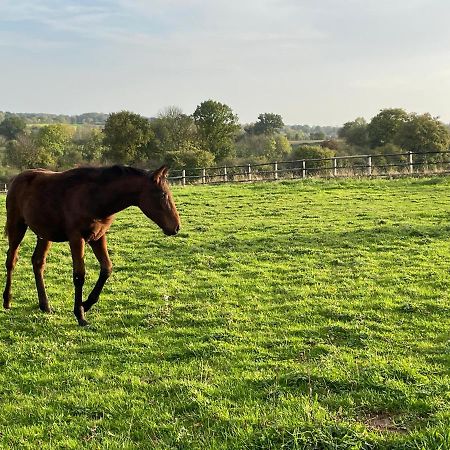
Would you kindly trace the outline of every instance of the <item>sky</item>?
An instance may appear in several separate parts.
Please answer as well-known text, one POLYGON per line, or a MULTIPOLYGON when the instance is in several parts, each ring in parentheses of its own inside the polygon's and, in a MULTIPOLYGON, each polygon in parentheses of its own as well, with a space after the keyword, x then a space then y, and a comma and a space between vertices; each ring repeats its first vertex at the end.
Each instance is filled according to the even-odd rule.
POLYGON ((361 116, 369 120, 383 108, 398 107, 417 113, 428 112, 450 123, 450 1, 446 0, 95 0, 0 0, 0 111, 73 114, 127 110, 147 116, 155 116, 169 106, 177 106, 190 115, 203 100, 212 99, 228 104, 238 116, 241 123, 255 122, 260 113, 269 112, 280 114, 286 124, 312 124, 337 126, 361 116))

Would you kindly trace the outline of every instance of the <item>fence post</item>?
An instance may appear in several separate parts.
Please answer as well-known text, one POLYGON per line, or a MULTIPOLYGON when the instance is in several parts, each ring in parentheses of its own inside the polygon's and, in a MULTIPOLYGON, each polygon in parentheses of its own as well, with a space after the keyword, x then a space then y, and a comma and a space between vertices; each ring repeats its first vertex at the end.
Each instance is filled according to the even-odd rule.
POLYGON ((186 173, 184 168, 182 171, 182 186, 185 186, 186 184, 186 173))
POLYGON ((302 178, 306 178, 306 160, 302 160, 302 178))
POLYGON ((409 173, 412 174, 413 174, 414 170, 413 159, 413 152, 411 151, 407 152, 409 153, 408 158, 409 156, 409 173))
POLYGON ((333 170, 333 176, 337 176, 337 160, 336 158, 332 158, 333 170))
POLYGON ((252 177, 251 166, 252 165, 248 164, 248 181, 252 181, 252 177))
POLYGON ((223 181, 226 182, 228 181, 227 171, 227 167, 225 165, 224 170, 223 177, 223 181))
POLYGON ((368 170, 368 175, 371 176, 372 174, 372 157, 370 156, 368 156, 368 162, 367 160, 368 164, 367 166, 368 170))
POLYGON ((206 170, 204 167, 202 170, 202 184, 205 184, 206 182, 206 170))
POLYGON ((278 178, 278 163, 276 162, 274 162, 274 179, 277 180, 278 178))

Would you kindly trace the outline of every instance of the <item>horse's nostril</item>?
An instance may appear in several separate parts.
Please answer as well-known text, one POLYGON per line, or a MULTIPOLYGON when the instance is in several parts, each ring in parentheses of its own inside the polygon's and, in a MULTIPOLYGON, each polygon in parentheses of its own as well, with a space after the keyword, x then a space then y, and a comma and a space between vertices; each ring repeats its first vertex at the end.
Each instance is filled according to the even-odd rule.
POLYGON ((177 225, 175 229, 175 233, 178 233, 180 229, 180 225, 177 225))

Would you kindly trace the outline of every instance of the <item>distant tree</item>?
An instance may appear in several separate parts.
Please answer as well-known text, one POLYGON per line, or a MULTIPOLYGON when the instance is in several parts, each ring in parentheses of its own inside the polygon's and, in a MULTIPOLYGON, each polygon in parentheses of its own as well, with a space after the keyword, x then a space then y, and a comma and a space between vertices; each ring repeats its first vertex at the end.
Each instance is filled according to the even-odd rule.
POLYGON ((8 142, 6 149, 6 160, 7 164, 22 170, 29 168, 46 168, 51 167, 55 164, 55 160, 52 154, 45 148, 39 145, 37 141, 36 136, 28 133, 20 133, 15 139, 8 142))
POLYGON ((281 115, 276 114, 272 113, 263 113, 258 116, 258 121, 255 123, 246 127, 246 132, 250 134, 261 135, 259 134, 271 135, 279 132, 284 126, 284 124, 281 115))
POLYGON ((249 161, 268 162, 268 155, 273 154, 276 150, 275 141, 271 137, 264 135, 252 135, 246 134, 236 142, 235 147, 236 156, 243 162, 249 161))
POLYGON ((317 161, 306 161, 306 168, 312 168, 316 169, 323 168, 331 166, 330 161, 322 161, 317 159, 331 158, 335 156, 335 151, 327 148, 322 147, 318 145, 300 145, 294 149, 291 154, 291 160, 308 160, 312 159, 317 161))
POLYGON ((50 155, 51 159, 55 162, 65 153, 71 143, 75 130, 72 126, 63 124, 53 124, 49 125, 43 126, 37 130, 36 141, 37 145, 44 151, 50 155))
POLYGON ((107 119, 103 130, 104 136, 104 143, 107 147, 104 155, 107 160, 117 163, 134 163, 140 160, 145 152, 145 147, 153 136, 149 120, 137 114, 127 111, 118 112, 110 114, 107 119))
POLYGON ((193 118, 183 113, 181 109, 172 106, 167 108, 163 112, 159 114, 157 118, 151 121, 151 128, 154 134, 154 138, 149 142, 150 154, 160 155, 158 156, 163 159, 165 154, 186 148, 190 146, 195 146, 196 142, 196 131, 193 118))
POLYGON ((16 139, 17 136, 25 130, 26 124, 24 120, 18 116, 12 115, 13 116, 8 116, 4 118, 4 119, 0 124, 0 135, 4 136, 8 140, 16 139))
POLYGON ((233 150, 233 144, 235 135, 240 129, 237 115, 235 115, 230 107, 217 101, 208 100, 203 102, 198 106, 193 114, 194 121, 197 128, 198 136, 200 145, 203 149, 212 153, 217 161, 231 155, 233 150))
POLYGON ((360 117, 353 121, 347 122, 339 129, 338 134, 339 137, 345 139, 348 144, 361 147, 364 147, 368 145, 368 137, 367 124, 364 118, 360 117))
POLYGON ((335 156, 335 152, 331 149, 322 147, 318 145, 299 145, 292 151, 291 158, 295 160, 307 159, 330 158, 335 156))
MULTIPOLYGON (((429 152, 441 152, 449 149, 450 141, 450 133, 443 123, 438 120, 427 113, 422 115, 412 114, 408 115, 408 120, 401 124, 395 138, 395 143, 403 149, 409 151, 420 153, 429 152)), ((436 155, 432 155, 425 159, 429 161, 439 159, 436 155)))
POLYGON ((85 161, 82 153, 80 148, 74 145, 68 147, 64 153, 64 154, 59 157, 57 163, 59 169, 67 169, 82 165, 85 161))
POLYGON ((326 140, 325 140, 319 145, 323 148, 327 148, 336 152, 340 149, 340 145, 338 140, 334 139, 328 139, 326 140))
MULTIPOLYGON (((407 157, 403 154, 404 150, 392 143, 388 143, 378 147, 373 148, 373 154, 378 156, 375 158, 373 158, 373 165, 376 167, 381 167, 384 172, 389 170, 389 165, 396 164, 405 164, 407 161, 407 157)), ((398 169, 398 167, 394 167, 394 169, 398 169)))
POLYGON ((313 140, 321 140, 325 139, 326 136, 324 132, 322 131, 315 131, 310 133, 310 139, 313 140))
POLYGON ((382 146, 388 143, 393 143, 400 126, 408 120, 408 114, 402 108, 392 108, 390 109, 383 109, 375 116, 371 120, 367 127, 368 138, 369 140, 369 145, 373 148, 382 146))
POLYGON ((181 169, 182 168, 188 169, 197 168, 203 168, 212 166, 214 162, 214 155, 207 151, 196 147, 191 143, 188 142, 185 146, 175 151, 166 152, 165 161, 171 168, 181 169))
POLYGON ((275 142, 275 152, 267 157, 273 161, 278 160, 283 160, 287 158, 290 154, 292 150, 291 145, 286 137, 286 136, 278 134, 273 138, 275 142))
POLYGON ((101 161, 106 150, 103 142, 104 138, 102 131, 97 128, 93 128, 90 132, 88 137, 80 143, 78 145, 83 160, 90 163, 95 162, 101 161))
POLYGON ((251 162, 257 162, 261 163, 274 161, 278 160, 279 161, 286 159, 290 153, 292 149, 291 145, 285 135, 276 135, 272 136, 264 135, 253 135, 245 134, 239 139, 237 141, 235 145, 236 150, 235 153, 240 162, 244 163, 251 162))

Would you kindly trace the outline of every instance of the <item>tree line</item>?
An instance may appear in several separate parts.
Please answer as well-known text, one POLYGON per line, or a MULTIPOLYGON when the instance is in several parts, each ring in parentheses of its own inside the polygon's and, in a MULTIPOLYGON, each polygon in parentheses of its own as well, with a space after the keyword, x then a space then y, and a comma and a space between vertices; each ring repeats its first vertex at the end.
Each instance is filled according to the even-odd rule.
MULTIPOLYGON (((382 110, 367 123, 364 118, 359 117, 352 121, 347 122, 339 130, 338 135, 341 140, 341 146, 339 150, 349 154, 358 153, 367 153, 379 155, 396 155, 410 151, 424 155, 423 159, 434 161, 443 155, 426 155, 430 152, 441 152, 449 150, 450 144, 449 126, 444 124, 437 118, 432 116, 428 113, 423 114, 409 113, 400 108, 389 108, 382 110)), ((399 155, 398 160, 406 159, 399 155)))
POLYGON ((0 111, 0 123, 6 118, 13 116, 19 117, 27 124, 55 124, 59 123, 76 124, 87 124, 104 125, 108 115, 103 113, 91 112, 78 115, 51 114, 43 113, 14 113, 6 111, 7 112, 0 111))
POLYGON ((364 119, 360 118, 347 122, 340 128, 331 127, 285 126, 281 115, 273 113, 261 113, 255 122, 245 125, 240 124, 237 116, 228 105, 212 100, 207 100, 198 105, 192 114, 186 114, 176 107, 168 107, 155 118, 147 118, 129 111, 114 112, 107 116, 102 127, 89 121, 76 125, 66 122, 61 123, 29 124, 22 115, 9 113, 0 116, 0 145, 3 149, 3 165, 14 171, 37 167, 49 168, 59 170, 79 165, 127 164, 150 168, 165 162, 174 168, 206 167, 221 164, 232 165, 287 160, 317 158, 328 158, 339 155, 368 153, 382 155, 398 155, 399 162, 405 158, 400 154, 406 151, 423 152, 448 150, 450 143, 449 129, 442 122, 428 114, 409 113, 399 108, 384 109, 367 123, 364 119), (304 140, 317 140, 314 145, 305 145, 304 140))
POLYGON ((0 134, 3 140, 4 155, 3 160, 5 165, 21 170, 26 168, 41 167, 59 169, 85 164, 110 164, 115 163, 149 167, 165 163, 175 168, 188 167, 202 167, 225 163, 229 164, 251 160, 261 162, 287 157, 292 150, 289 140, 283 132, 284 124, 281 116, 273 113, 261 113, 255 122, 244 126, 240 125, 237 116, 228 105, 212 100, 207 100, 198 105, 190 116, 177 107, 168 107, 155 118, 150 118, 128 111, 122 111, 109 114, 102 127, 86 123, 78 127, 68 123, 28 124, 21 115, 8 114, 0 124, 0 134))

